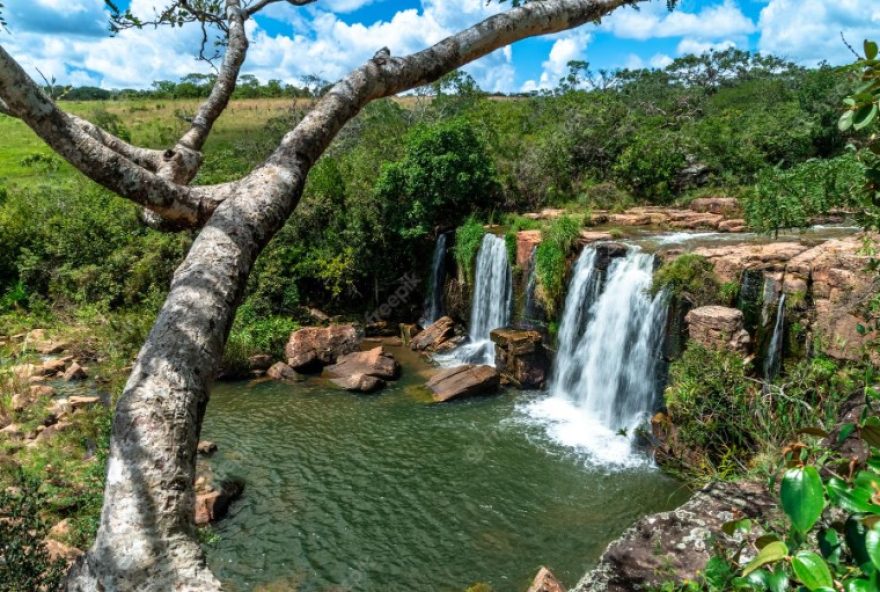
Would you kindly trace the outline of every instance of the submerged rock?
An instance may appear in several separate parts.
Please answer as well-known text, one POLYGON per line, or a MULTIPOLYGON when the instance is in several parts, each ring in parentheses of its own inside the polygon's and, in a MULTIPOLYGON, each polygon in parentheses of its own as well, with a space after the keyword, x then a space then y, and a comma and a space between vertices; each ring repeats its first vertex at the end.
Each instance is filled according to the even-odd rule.
POLYGON ((542 388, 546 381, 550 368, 550 361, 545 350, 541 333, 534 330, 520 330, 504 328, 493 330, 490 335, 491 340, 495 343, 495 366, 502 376, 521 388, 542 388))
POLYGON ((205 440, 203 441, 199 441, 197 445, 197 453, 204 455, 210 455, 218 450, 217 444, 211 441, 205 440))
POLYGON ((500 373, 494 368, 487 365, 464 365, 442 370, 428 381, 426 385, 433 393, 433 399, 437 402, 443 402, 458 398, 486 394, 496 393, 500 385, 500 373))
POLYGON ((293 332, 285 348, 285 353, 288 359, 288 365, 298 372, 312 372, 317 371, 323 366, 335 363, 338 357, 356 350, 360 344, 361 338, 353 324, 335 325, 327 327, 306 327, 293 332))
POLYGON ((248 358, 248 366, 251 371, 267 371, 273 364, 273 359, 271 355, 265 354, 257 354, 248 358))
POLYGON ((301 376, 292 368, 284 362, 277 362, 270 367, 266 372, 266 376, 271 379, 281 381, 297 381, 301 376))
POLYGON ((722 306, 704 306, 691 310, 685 317, 688 327, 690 339, 705 347, 712 349, 726 349, 746 354, 749 346, 750 340, 749 334, 744 329, 744 316, 741 310, 722 306))
POLYGON ((435 351, 445 342, 451 339, 455 336, 456 323, 450 316, 444 316, 439 319, 412 338, 410 345, 411 349, 418 351, 435 351))
POLYGON ((329 381, 339 387, 349 391, 368 393, 377 391, 385 386, 385 382, 377 377, 361 373, 350 375, 338 378, 333 378, 329 381))
MULTIPOLYGON (((607 547, 597 567, 583 578, 572 592, 630 592, 649 589, 670 581, 694 580, 702 570, 713 553, 712 539, 730 552, 742 545, 741 534, 730 537, 722 532, 722 524, 736 518, 768 518, 776 504, 762 483, 740 483, 713 483, 697 493, 684 505, 673 511, 646 516, 607 547)), ((748 535, 758 537, 759 532, 748 535)))
POLYGON ((230 504, 242 495, 244 488, 244 482, 239 479, 229 479, 223 481, 218 489, 208 485, 202 492, 197 492, 194 519, 196 525, 205 525, 223 518, 227 514, 230 504))
POLYGON ((73 362, 66 370, 63 375, 63 380, 68 382, 72 381, 76 381, 83 380, 87 378, 87 373, 85 369, 77 363, 73 362))
POLYGON ((547 567, 542 566, 536 575, 531 585, 526 592, 566 592, 566 588, 562 585, 552 572, 547 567))

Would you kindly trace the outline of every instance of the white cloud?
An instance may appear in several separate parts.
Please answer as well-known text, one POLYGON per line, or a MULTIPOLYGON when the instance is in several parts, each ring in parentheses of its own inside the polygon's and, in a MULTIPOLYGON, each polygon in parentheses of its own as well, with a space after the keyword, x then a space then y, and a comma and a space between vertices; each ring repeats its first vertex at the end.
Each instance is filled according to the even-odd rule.
POLYGON ((585 60, 587 47, 591 39, 591 34, 585 30, 575 30, 566 34, 556 36, 547 59, 542 65, 542 72, 538 80, 527 80, 520 89, 524 92, 531 92, 535 90, 553 88, 568 72, 568 62, 578 60, 585 60))
POLYGON ((713 50, 720 51, 738 46, 735 42, 729 39, 719 42, 708 42, 690 38, 684 38, 678 43, 677 50, 679 55, 692 54, 703 54, 713 50))
POLYGON ((852 62, 852 55, 846 47, 840 37, 841 32, 853 44, 860 47, 864 38, 877 38, 880 25, 880 3, 874 0, 771 0, 762 10, 759 22, 760 36, 758 46, 762 52, 775 54, 797 62, 814 64, 824 60, 834 63, 852 62))
POLYGON ((613 33, 616 37, 643 40, 656 38, 685 36, 705 40, 749 35, 756 30, 755 24, 742 12, 734 0, 725 0, 721 3, 704 7, 698 12, 686 12, 680 9, 670 12, 666 9, 665 2, 656 2, 643 6, 639 10, 631 9, 623 9, 611 15, 602 22, 599 29, 613 33))
POLYGON ((668 66, 673 62, 673 58, 665 54, 659 53, 651 57, 649 63, 652 68, 662 69, 668 66))

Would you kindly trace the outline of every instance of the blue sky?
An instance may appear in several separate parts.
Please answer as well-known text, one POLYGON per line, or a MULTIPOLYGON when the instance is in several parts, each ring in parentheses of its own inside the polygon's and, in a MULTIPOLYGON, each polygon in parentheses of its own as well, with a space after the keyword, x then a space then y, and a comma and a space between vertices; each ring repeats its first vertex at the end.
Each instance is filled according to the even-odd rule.
MULTIPOLYGON (((643 3, 641 10, 623 9, 596 25, 548 37, 526 40, 485 58, 467 68, 485 89, 493 91, 530 90, 555 86, 570 59, 588 60, 594 68, 661 67, 679 55, 731 46, 779 55, 803 64, 814 64, 823 59, 840 64, 852 58, 840 38, 841 32, 856 46, 866 37, 880 35, 880 0, 684 0, 673 14, 666 11, 664 0, 643 3)), ((252 46, 244 70, 266 80, 273 77, 292 83, 311 73, 334 81, 385 45, 398 55, 416 51, 505 8, 479 0, 322 0, 301 9, 279 1, 247 24, 252 46)), ((194 60, 200 34, 195 27, 124 32, 114 39, 108 35, 103 0, 5 0, 10 33, 0 33, 0 42, 36 77, 36 68, 63 83, 90 84, 109 88, 148 87, 153 80, 178 78, 193 71, 206 71, 206 66, 194 60)), ((127 0, 120 3, 146 18, 166 0, 127 0)))

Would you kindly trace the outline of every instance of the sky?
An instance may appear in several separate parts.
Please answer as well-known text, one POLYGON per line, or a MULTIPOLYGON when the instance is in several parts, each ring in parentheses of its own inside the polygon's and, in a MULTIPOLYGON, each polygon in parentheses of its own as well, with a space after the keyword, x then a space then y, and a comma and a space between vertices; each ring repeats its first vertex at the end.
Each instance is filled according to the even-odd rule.
MULTIPOLYGON (((674 12, 667 12, 665 0, 644 2, 639 10, 624 7, 602 21, 566 33, 525 40, 492 54, 465 68, 487 92, 515 92, 553 87, 566 72, 569 60, 587 60, 593 69, 663 67, 677 56, 731 46, 775 55, 809 66, 824 60, 837 64, 853 60, 840 34, 858 48, 866 37, 880 38, 880 0, 683 0, 674 12)), ((295 7, 283 1, 272 5, 246 24, 251 44, 243 71, 264 80, 276 79, 295 84, 308 74, 335 81, 373 55, 379 48, 389 47, 393 55, 403 55, 426 47, 509 6, 478 0, 320 0, 308 7, 295 7)), ((5 0, 8 31, 0 31, 0 44, 16 58, 35 79, 38 70, 60 84, 89 85, 107 88, 149 88, 155 80, 176 80, 191 72, 209 72, 209 66, 196 60, 201 32, 194 26, 124 31, 111 37, 103 0, 5 0)), ((130 6, 137 16, 149 17, 168 0, 116 0, 120 7, 130 6)))

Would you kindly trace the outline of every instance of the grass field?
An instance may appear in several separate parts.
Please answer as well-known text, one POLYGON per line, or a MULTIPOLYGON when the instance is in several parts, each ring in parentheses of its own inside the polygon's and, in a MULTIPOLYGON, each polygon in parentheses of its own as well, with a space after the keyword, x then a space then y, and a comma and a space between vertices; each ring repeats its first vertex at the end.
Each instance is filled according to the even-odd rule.
MULTIPOLYGON (((118 117, 135 144, 154 148, 168 148, 185 131, 187 124, 181 116, 194 114, 198 100, 132 100, 128 101, 113 101, 61 102, 60 106, 67 111, 93 121, 100 121, 105 112, 118 117)), ((70 166, 62 162, 48 162, 42 167, 28 166, 25 159, 51 156, 53 151, 21 121, 0 114, 0 184, 19 184, 28 185, 47 180, 47 176, 59 179, 77 174, 70 166)), ((271 118, 280 116, 298 105, 292 99, 248 99, 233 101, 218 121, 204 151, 208 153, 259 132, 271 118)), ((304 106, 307 100, 299 100, 299 106, 304 106)))

